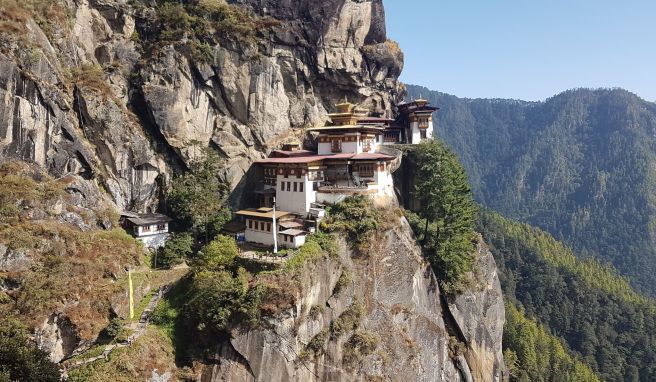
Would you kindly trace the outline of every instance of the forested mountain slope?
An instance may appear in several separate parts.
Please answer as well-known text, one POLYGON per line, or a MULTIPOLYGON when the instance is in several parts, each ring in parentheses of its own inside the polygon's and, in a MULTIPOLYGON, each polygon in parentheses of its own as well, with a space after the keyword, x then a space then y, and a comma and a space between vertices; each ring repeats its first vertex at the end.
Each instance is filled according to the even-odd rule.
POLYGON ((656 293, 656 236, 654 232, 656 175, 656 104, 644 101, 630 92, 619 89, 579 89, 567 91, 541 102, 493 99, 465 99, 408 85, 408 98, 423 96, 442 109, 436 113, 436 134, 456 151, 466 168, 477 199, 486 206, 509 216, 542 228, 570 245, 583 256, 593 255, 610 262, 622 273, 630 277, 633 286, 652 295, 656 293))
MULTIPOLYGON (((531 381, 538 377, 548 380, 553 370, 561 362, 547 359, 555 356, 556 352, 535 351, 546 343, 538 329, 527 330, 524 315, 534 319, 569 347, 586 364, 605 381, 654 381, 656 377, 656 307, 653 300, 640 296, 615 271, 592 260, 582 261, 577 259, 571 249, 556 240, 547 233, 531 226, 506 219, 497 214, 482 212, 479 218, 478 229, 488 243, 498 265, 504 297, 509 307, 507 311, 508 320, 504 332, 504 346, 507 361, 512 372, 514 364, 519 373, 525 373, 531 381), (517 310, 513 305, 521 306, 523 310, 517 310), (516 354, 518 362, 513 361, 516 354)), ((574 372, 573 365, 563 369, 574 372)), ((579 368, 583 376, 586 370, 579 368)), ((589 377, 573 379, 585 380, 589 377)))

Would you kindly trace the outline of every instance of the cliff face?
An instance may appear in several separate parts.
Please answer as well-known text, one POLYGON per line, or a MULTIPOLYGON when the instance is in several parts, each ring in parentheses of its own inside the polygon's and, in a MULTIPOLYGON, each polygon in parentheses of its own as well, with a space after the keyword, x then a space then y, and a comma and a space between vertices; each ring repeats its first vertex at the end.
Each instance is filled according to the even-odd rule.
POLYGON ((453 381, 502 381, 505 370, 501 352, 501 340, 504 317, 504 307, 494 260, 482 241, 478 244, 477 258, 481 266, 489 267, 479 286, 449 301, 442 294, 431 269, 421 257, 419 248, 404 218, 397 226, 381 234, 369 256, 354 256, 343 241, 340 246, 340 259, 326 260, 305 269, 294 307, 266 324, 266 328, 245 330, 239 327, 233 330, 231 341, 222 345, 217 351, 216 364, 206 366, 203 381, 341 381, 364 380, 453 381), (345 330, 335 330, 343 327, 344 317, 351 317, 354 305, 362 308, 362 316, 345 330), (335 289, 338 283, 345 273, 349 275, 347 285, 335 289), (308 348, 315 349, 308 357, 308 348))
POLYGON ((162 43, 156 51, 143 52, 138 37, 146 38, 158 24, 156 9, 147 5, 135 9, 127 0, 62 0, 43 11, 28 1, 24 4, 7 0, 3 9, 3 34, 0 45, 0 155, 36 162, 56 177, 71 173, 98 184, 109 193, 119 209, 143 210, 156 205, 162 182, 195 155, 198 145, 214 147, 227 159, 226 176, 236 188, 251 163, 282 139, 293 133, 291 129, 323 123, 327 111, 344 96, 380 112, 388 111, 395 102, 398 76, 402 65, 402 54, 395 44, 386 41, 383 2, 350 0, 283 2, 239 1, 238 5, 250 11, 256 18, 265 17, 276 21, 252 42, 239 42, 217 39, 212 47, 213 60, 203 63, 191 60, 179 42, 162 43), (60 17, 50 22, 42 19, 60 17))
MULTIPOLYGON (((384 115, 394 109, 403 57, 397 45, 386 38, 382 0, 256 0, 230 1, 258 18, 276 20, 252 42, 241 42, 218 38, 211 47, 213 59, 203 62, 193 60, 179 42, 160 43, 157 50, 144 50, 140 42, 157 26, 155 1, 101 0, 18 1, 4 0, 0 12, 0 160, 17 159, 35 163, 56 179, 65 178, 71 205, 98 206, 106 200, 120 210, 156 209, 165 183, 197 154, 198 146, 215 148, 226 160, 225 177, 232 183, 234 200, 239 200, 248 183, 247 172, 252 162, 286 139, 302 137, 302 128, 323 123, 334 104, 345 98, 384 115)), ((233 332, 233 339, 216 350, 216 364, 205 366, 203 380, 295 380, 300 381, 372 379, 443 381, 494 381, 502 379, 501 335, 503 304, 493 261, 481 242, 478 253, 485 275, 482 289, 473 290, 449 301, 443 296, 406 223, 402 222, 384 234, 368 258, 354 258, 343 242, 340 261, 330 260, 306 268, 295 308, 270 321, 266 329, 233 332), (328 335, 337 319, 352 316, 356 307, 363 312, 357 329, 328 335), (318 335, 327 335, 324 346, 309 354, 307 346, 318 335), (334 289, 343 274, 351 275, 339 294, 334 289)), ((37 333, 56 360, 70 355, 73 349, 93 340, 99 330, 93 329, 81 340, 66 316, 52 313, 37 333)), ((0 265, 12 259, 0 253, 0 265)), ((81 298, 77 295, 69 297, 73 306, 81 298)), ((65 221, 80 229, 90 229, 78 223, 65 221)))

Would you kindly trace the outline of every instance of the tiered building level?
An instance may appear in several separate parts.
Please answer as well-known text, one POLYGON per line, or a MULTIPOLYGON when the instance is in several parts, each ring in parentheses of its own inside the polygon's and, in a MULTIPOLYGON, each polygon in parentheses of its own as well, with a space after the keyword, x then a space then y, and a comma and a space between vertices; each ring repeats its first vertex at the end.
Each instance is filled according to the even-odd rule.
POLYGON ((295 248, 304 242, 304 235, 316 228, 317 222, 323 217, 325 204, 334 204, 351 195, 364 194, 376 200, 395 199, 392 175, 394 164, 400 158, 380 152, 383 145, 416 144, 423 140, 432 138, 432 114, 437 108, 429 106, 424 99, 399 105, 399 116, 396 120, 368 116, 366 112, 347 102, 336 105, 337 112, 329 115, 331 121, 322 127, 309 128, 309 132, 317 135, 317 151, 302 150, 296 147, 286 147, 282 150, 273 151, 270 157, 254 163, 261 170, 261 187, 254 192, 260 196, 260 208, 256 210, 243 210, 236 213, 245 223, 243 240, 268 245, 273 245, 274 223, 278 242, 282 246, 295 248), (275 222, 273 211, 275 199, 276 216, 280 221, 275 222), (290 220, 294 221, 294 228, 289 228, 290 220))

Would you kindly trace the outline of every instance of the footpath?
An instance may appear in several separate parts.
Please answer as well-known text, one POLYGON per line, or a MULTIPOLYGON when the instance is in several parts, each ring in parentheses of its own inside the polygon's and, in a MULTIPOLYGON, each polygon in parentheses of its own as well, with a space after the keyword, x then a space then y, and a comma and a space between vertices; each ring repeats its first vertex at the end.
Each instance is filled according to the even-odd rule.
POLYGON ((151 298, 147 306, 144 310, 140 318, 139 322, 126 324, 125 328, 133 330, 132 334, 124 341, 107 345, 104 350, 100 355, 68 363, 65 361, 62 366, 62 376, 66 377, 68 372, 72 370, 99 360, 107 359, 112 352, 117 349, 131 346, 133 342, 143 335, 147 329, 150 317, 152 313, 155 309, 162 296, 166 293, 171 284, 160 287, 158 290, 151 298))

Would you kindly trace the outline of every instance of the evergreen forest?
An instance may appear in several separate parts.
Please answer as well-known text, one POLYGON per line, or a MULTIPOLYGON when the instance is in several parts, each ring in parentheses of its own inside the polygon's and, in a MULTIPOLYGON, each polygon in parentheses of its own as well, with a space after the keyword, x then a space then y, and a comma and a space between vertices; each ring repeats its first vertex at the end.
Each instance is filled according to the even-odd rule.
POLYGON ((656 158, 656 105, 622 89, 577 89, 564 92, 539 103, 501 99, 465 99, 415 86, 408 86, 408 100, 422 96, 441 109, 434 116, 435 133, 458 155, 466 170, 477 202, 508 217, 542 228, 569 245, 583 258, 594 257, 611 264, 639 291, 652 296, 656 294, 656 158))

